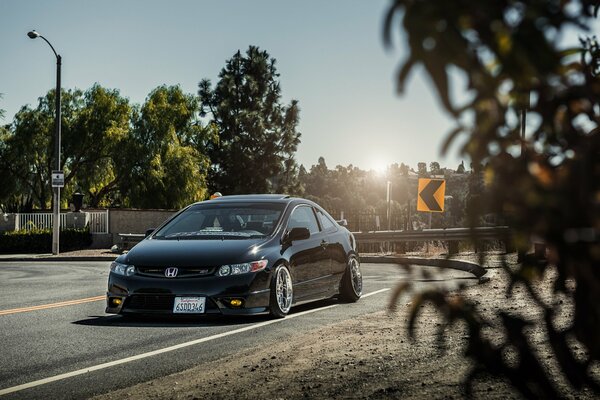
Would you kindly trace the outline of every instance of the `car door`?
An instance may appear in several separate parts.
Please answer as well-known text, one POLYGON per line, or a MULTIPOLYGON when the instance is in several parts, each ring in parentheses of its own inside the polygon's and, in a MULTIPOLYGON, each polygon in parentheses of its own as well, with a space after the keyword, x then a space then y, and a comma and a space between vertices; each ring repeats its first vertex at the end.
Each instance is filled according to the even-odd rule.
POLYGON ((290 262, 293 278, 295 295, 296 299, 301 299, 305 300, 312 297, 317 297, 321 294, 329 290, 327 279, 331 276, 329 256, 326 249, 326 246, 322 245, 323 235, 318 224, 315 214, 312 207, 308 205, 299 205, 290 214, 286 231, 296 227, 303 227, 308 229, 311 236, 307 239, 294 241, 291 245, 291 251, 290 262))
POLYGON ((346 269, 347 260, 347 256, 345 248, 343 244, 344 236, 343 231, 330 216, 318 208, 315 209, 315 210, 323 235, 322 242, 326 249, 330 260, 330 282, 332 290, 337 291, 339 288, 339 283, 346 269))

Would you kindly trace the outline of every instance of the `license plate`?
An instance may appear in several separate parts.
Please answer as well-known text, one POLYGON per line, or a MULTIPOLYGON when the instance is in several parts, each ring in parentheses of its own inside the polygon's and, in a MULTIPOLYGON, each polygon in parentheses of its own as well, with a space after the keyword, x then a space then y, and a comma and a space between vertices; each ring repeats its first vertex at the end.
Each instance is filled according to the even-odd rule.
POLYGON ((173 309, 173 313, 205 313, 205 307, 206 297, 175 297, 173 309))

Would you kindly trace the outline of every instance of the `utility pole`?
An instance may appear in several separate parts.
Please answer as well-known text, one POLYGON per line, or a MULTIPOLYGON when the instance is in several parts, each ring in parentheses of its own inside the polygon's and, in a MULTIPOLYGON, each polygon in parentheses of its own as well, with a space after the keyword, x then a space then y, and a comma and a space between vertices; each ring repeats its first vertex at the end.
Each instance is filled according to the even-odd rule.
POLYGON ((56 57, 56 82, 55 105, 55 148, 56 170, 52 171, 51 182, 53 193, 53 221, 52 244, 52 253, 55 255, 59 254, 60 224, 60 188, 65 183, 54 183, 55 173, 64 179, 61 169, 61 84, 61 70, 62 58, 47 39, 34 30, 27 33, 30 39, 42 38, 50 47, 56 57))

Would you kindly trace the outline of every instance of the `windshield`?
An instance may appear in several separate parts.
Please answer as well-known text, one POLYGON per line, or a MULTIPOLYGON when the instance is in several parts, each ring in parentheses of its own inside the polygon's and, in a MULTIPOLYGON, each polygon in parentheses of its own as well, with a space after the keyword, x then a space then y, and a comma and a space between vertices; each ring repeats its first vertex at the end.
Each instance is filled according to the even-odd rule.
POLYGON ((206 239, 241 239, 265 237, 272 233, 283 211, 285 204, 275 203, 261 203, 257 204, 245 203, 212 203, 208 201, 193 206, 184 211, 159 230, 152 238, 159 239, 175 239, 180 240, 201 238, 206 239))

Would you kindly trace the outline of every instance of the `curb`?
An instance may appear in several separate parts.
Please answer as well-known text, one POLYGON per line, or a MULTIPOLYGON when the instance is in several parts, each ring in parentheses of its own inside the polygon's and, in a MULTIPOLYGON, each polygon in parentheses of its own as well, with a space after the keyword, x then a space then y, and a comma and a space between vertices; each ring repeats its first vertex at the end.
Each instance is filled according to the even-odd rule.
POLYGON ((487 270, 475 263, 465 261, 445 259, 433 258, 405 257, 397 256, 364 256, 360 258, 361 262, 374 263, 397 264, 406 264, 428 266, 453 269, 464 271, 472 274, 481 281, 486 279, 482 277, 487 273, 487 270))

